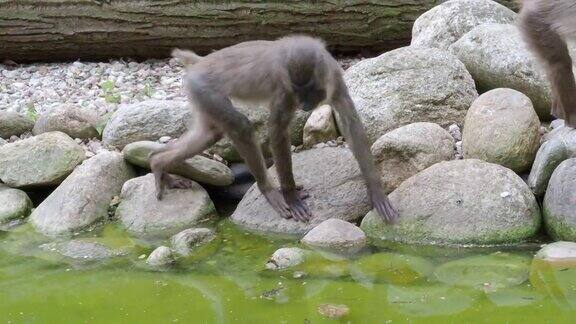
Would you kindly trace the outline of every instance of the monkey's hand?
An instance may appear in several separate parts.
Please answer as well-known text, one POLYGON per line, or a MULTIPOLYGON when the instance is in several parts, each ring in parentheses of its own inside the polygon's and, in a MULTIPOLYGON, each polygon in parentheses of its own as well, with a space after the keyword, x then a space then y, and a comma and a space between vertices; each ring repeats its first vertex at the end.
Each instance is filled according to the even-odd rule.
POLYGON ((293 218, 299 221, 306 222, 310 219, 311 215, 310 211, 304 203, 303 200, 310 196, 305 192, 301 186, 297 186, 295 190, 283 193, 284 198, 290 209, 293 218))
POLYGON ((378 190, 379 191, 371 191, 371 199, 373 207, 378 213, 387 223, 391 224, 395 223, 398 217, 398 212, 394 209, 386 195, 382 191, 378 190))

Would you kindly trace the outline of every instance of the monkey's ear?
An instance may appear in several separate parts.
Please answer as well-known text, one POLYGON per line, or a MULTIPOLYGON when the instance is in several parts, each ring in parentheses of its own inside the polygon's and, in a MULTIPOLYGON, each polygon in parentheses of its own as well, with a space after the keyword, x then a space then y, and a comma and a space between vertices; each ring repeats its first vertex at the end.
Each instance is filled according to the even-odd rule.
POLYGON ((172 50, 171 56, 179 60, 182 64, 186 66, 190 66, 193 65, 199 61, 202 57, 189 50, 183 50, 176 48, 172 50))

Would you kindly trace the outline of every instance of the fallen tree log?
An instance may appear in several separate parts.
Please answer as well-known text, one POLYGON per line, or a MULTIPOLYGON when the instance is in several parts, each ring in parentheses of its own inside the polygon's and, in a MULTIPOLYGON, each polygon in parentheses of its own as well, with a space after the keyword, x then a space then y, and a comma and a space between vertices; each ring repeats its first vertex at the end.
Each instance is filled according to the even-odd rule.
MULTIPOLYGON (((361 50, 377 52, 401 46, 409 42, 412 23, 421 14, 443 0, 320 0, 309 1, 299 0, 219 0, 205 1, 183 0, 117 0, 0 0, 0 61, 10 59, 18 62, 35 61, 57 61, 81 59, 98 60, 120 57, 131 57, 136 59, 166 57, 173 47, 191 48, 201 54, 242 41, 257 39, 273 39, 291 33, 307 33, 324 38, 332 50, 344 53, 357 53, 361 50)), ((509 3, 513 0, 502 0, 509 3)))

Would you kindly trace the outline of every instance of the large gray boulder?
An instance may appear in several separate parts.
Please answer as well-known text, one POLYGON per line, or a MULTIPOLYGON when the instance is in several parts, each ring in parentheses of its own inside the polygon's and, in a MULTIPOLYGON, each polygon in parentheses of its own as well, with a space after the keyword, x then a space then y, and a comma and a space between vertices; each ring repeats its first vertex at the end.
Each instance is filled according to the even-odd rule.
MULTIPOLYGON (((248 191, 231 217, 233 222, 243 227, 257 232, 302 235, 322 222, 330 218, 336 218, 348 221, 353 221, 366 214, 370 209, 365 182, 361 176, 358 165, 352 154, 347 148, 339 147, 327 147, 308 150, 294 154, 292 158, 294 174, 296 183, 303 186, 310 196, 305 202, 312 214, 312 218, 307 223, 284 219, 277 214, 268 203, 255 185, 248 191)), ((276 182, 277 178, 274 168, 270 168, 269 173, 276 182)))
POLYGON ((576 192, 576 158, 572 158, 562 162, 555 170, 550 179, 543 203, 543 208, 544 222, 548 233, 556 240, 576 241, 576 208, 574 208, 574 192, 576 192))
POLYGON ((30 199, 27 194, 23 191, 16 189, 10 188, 1 184, 0 185, 0 224, 14 219, 18 219, 28 217, 31 211, 32 207, 32 203, 30 199))
POLYGON ((372 146, 372 153, 375 157, 385 191, 388 193, 397 188, 403 181, 434 164, 443 161, 453 160, 454 156, 454 140, 450 133, 435 123, 421 122, 403 126, 385 134, 376 141, 372 146))
POLYGON ((514 23, 517 15, 513 11, 498 3, 490 0, 449 0, 431 9, 419 17, 414 23, 412 31, 412 35, 411 46, 426 47, 433 47, 442 49, 446 49, 464 35, 475 27, 487 23, 495 23, 510 24, 514 23))
POLYGON ((478 95, 472 77, 465 67, 455 56, 444 50, 429 48, 404 47, 383 54, 375 58, 364 60, 349 68, 345 73, 345 79, 357 109, 365 125, 369 138, 373 142, 390 130, 408 124, 422 121, 433 122, 445 127, 455 123, 462 125, 467 110, 478 95))
POLYGON ((88 139, 92 138, 99 137, 99 134, 95 127, 98 121, 98 115, 93 111, 83 108, 71 105, 64 105, 55 107, 41 114, 35 124, 33 130, 33 134, 38 135, 47 132, 56 131, 60 131, 74 138, 88 139))
POLYGON ((26 117, 15 112, 4 111, 0 111, 0 138, 4 138, 8 139, 12 136, 18 136, 26 132, 31 131, 34 126, 34 122, 26 117))
POLYGON ((101 152, 83 163, 67 178, 33 211, 30 219, 34 227, 40 232, 47 235, 70 235, 88 227, 97 221, 106 217, 113 197, 119 194, 123 184, 129 179, 134 177, 134 171, 123 159, 122 154, 114 152, 101 152))
POLYGON ((197 183, 190 181, 192 187, 188 189, 167 189, 162 200, 157 199, 155 193, 155 180, 153 174, 148 175, 128 180, 122 188, 121 201, 116 210, 116 216, 129 233, 139 238, 149 239, 168 238, 181 231, 215 219, 217 216, 215 208, 206 191, 197 183))
MULTIPOLYGON (((234 100, 233 103, 235 108, 249 119, 252 124, 258 141, 261 145, 262 151, 266 156, 270 156, 269 139, 269 127, 268 123, 269 117, 269 110, 267 105, 237 100, 234 100)), ((291 143, 296 146, 301 145, 303 140, 303 132, 304 126, 311 112, 305 112, 301 110, 297 110, 294 118, 290 126, 291 143)), ((243 161, 229 138, 225 137, 210 148, 210 152, 222 156, 225 160, 235 162, 243 161)))
POLYGON ((497 88, 510 88, 522 92, 530 98, 539 117, 546 120, 550 119, 550 107, 551 103, 550 90, 545 74, 533 55, 527 48, 518 29, 515 25, 499 24, 485 24, 475 28, 461 38, 450 47, 451 51, 464 63, 476 82, 478 90, 482 92, 497 88))
MULTIPOLYGON (((226 186, 232 184, 234 178, 232 172, 229 167, 222 163, 200 155, 196 155, 175 166, 167 171, 203 183, 216 186, 226 186)), ((122 151, 126 160, 133 164, 143 168, 150 169, 150 153, 163 148, 165 144, 149 141, 141 141, 127 144, 122 151)))
POLYGON ((105 144, 121 149, 126 145, 133 142, 145 140, 156 140, 163 136, 178 137, 187 129, 187 125, 192 121, 192 112, 186 101, 162 100, 151 100, 130 104, 123 104, 119 106, 118 110, 114 113, 104 129, 102 137, 105 144))
POLYGON ((474 158, 501 165, 519 173, 530 170, 540 144, 540 122, 534 110, 530 99, 525 95, 513 89, 500 88, 483 93, 472 105, 466 116, 463 135, 463 158, 474 158))
POLYGON ((473 159, 438 163, 405 181, 389 197, 393 205, 401 215, 396 225, 385 224, 380 216, 372 212, 363 219, 361 227, 370 238, 398 242, 432 244, 495 244, 517 242, 530 238, 539 228, 541 219, 538 205, 533 194, 521 178, 512 171, 501 166, 473 159))
POLYGON ((311 230, 302 238, 301 242, 310 247, 337 253, 348 254, 353 254, 358 252, 366 246, 367 241, 366 236, 362 230, 355 225, 340 219, 328 219, 311 230))
POLYGON ((76 166, 82 162, 86 157, 83 148, 67 135, 60 132, 49 132, 12 143, 7 144, 0 146, 0 179, 5 183, 12 187, 40 186, 53 185, 58 184, 72 172, 76 166))

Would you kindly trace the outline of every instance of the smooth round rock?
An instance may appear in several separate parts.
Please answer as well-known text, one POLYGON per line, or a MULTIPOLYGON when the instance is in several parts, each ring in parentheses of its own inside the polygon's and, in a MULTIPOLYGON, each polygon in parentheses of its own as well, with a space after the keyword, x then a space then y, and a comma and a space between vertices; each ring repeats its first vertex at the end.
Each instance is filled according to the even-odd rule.
POLYGON ((510 88, 525 94, 530 98, 539 117, 543 120, 550 120, 550 112, 551 100, 549 84, 543 70, 532 53, 528 49, 516 25, 503 24, 484 24, 475 28, 450 46, 450 51, 456 55, 464 64, 476 82, 479 91, 483 92, 498 88, 510 88))
POLYGON ((156 267, 163 267, 168 266, 174 263, 175 259, 173 253, 171 249, 165 246, 160 246, 153 251, 149 256, 146 261, 149 266, 156 267))
POLYGON ((215 239, 216 235, 213 229, 205 228, 191 228, 180 232, 171 238, 171 243, 173 248, 175 252, 183 256, 187 256, 193 253, 196 248, 200 246, 208 243, 215 239))
POLYGON ((310 247, 341 253, 350 254, 356 253, 363 249, 366 245, 366 236, 362 230, 353 224, 339 219, 328 219, 311 230, 302 238, 301 242, 310 247))
POLYGON ((32 202, 28 196, 25 192, 17 189, 10 188, 0 184, 0 224, 14 219, 19 219, 23 218, 28 217, 31 211, 32 207, 32 202))
POLYGON ((464 158, 479 159, 504 166, 518 173, 529 171, 540 145, 540 123, 529 98, 516 90, 501 88, 486 92, 473 102, 466 116, 463 135, 463 150, 464 158))
POLYGON ((487 23, 493 23, 512 24, 516 21, 517 14, 504 6, 492 0, 451 0, 440 4, 426 12, 416 19, 413 26, 412 33, 411 46, 426 47, 433 47, 442 49, 446 49, 464 35, 475 27, 487 23))
POLYGON ((385 134, 376 141, 372 146, 371 150, 376 159, 376 162, 385 191, 388 193, 394 190, 405 180, 430 166, 442 161, 452 160, 454 157, 454 139, 449 133, 437 124, 424 122, 420 122, 403 126, 385 134))
POLYGON ((409 243, 436 244, 495 244, 521 242, 535 234, 540 226, 541 218, 537 202, 532 192, 522 179, 512 171, 501 166, 474 159, 467 159, 438 163, 403 182, 389 197, 400 216, 396 224, 388 225, 373 211, 363 219, 361 227, 370 239, 409 243))
MULTIPOLYGON (((366 186, 359 169, 358 164, 350 150, 343 147, 326 147, 303 151, 292 155, 294 176, 297 184, 302 186, 309 196, 305 201, 312 215, 311 219, 307 222, 301 222, 291 219, 284 219, 273 209, 255 185, 250 188, 237 207, 231 217, 233 222, 247 229, 261 233, 291 234, 301 236, 325 220, 332 218, 336 218, 348 221, 353 221, 365 215, 370 209, 366 186)), ((277 184, 277 175, 273 166, 268 172, 277 184)))
POLYGON ((536 196, 543 196, 548 186, 549 181, 554 171, 560 163, 569 158, 570 154, 564 142, 558 139, 552 139, 543 143, 538 150, 528 178, 527 183, 536 196))
POLYGON ((4 111, 0 111, 0 138, 8 139, 12 136, 19 136, 24 133, 31 131, 34 126, 34 122, 28 118, 15 112, 4 111))
POLYGON ((576 242, 559 241, 548 244, 544 246, 538 251, 534 257, 535 261, 548 263, 556 267, 564 266, 572 268, 576 268, 576 242))
POLYGON ((164 100, 158 100, 153 99, 131 104, 121 104, 105 126, 102 136, 103 142, 107 145, 116 147, 121 149, 126 145, 130 143, 145 140, 156 140, 163 136, 177 137, 184 133, 193 118, 190 107, 186 101, 164 100))
POLYGON ((124 160, 120 153, 103 151, 83 163, 54 190, 32 213, 30 219, 37 231, 46 235, 56 236, 63 235, 71 235, 89 227, 97 221, 106 218, 112 199, 119 194, 123 184, 129 179, 135 176, 134 171, 124 160))
POLYGON ((217 216, 214 205, 207 193, 200 185, 190 180, 191 189, 166 189, 162 200, 156 199, 155 179, 151 173, 144 176, 132 179, 125 183, 120 196, 121 201, 116 210, 116 215, 128 232, 134 236, 147 239, 168 238, 179 232, 205 222, 210 222, 217 216))
POLYGON ((293 247, 289 248, 281 248, 274 252, 270 259, 266 264, 266 268, 270 270, 281 270, 292 267, 302 264, 305 260, 306 254, 308 252, 300 248, 293 247))
POLYGON ((66 134, 59 132, 49 132, 12 143, 7 144, 0 146, 0 178, 3 182, 12 187, 45 186, 56 185, 62 182, 74 169, 79 164, 86 158, 84 149, 66 134))
POLYGON ((576 191, 576 158, 572 158, 562 162, 555 170, 550 179, 543 203, 543 213, 545 226, 548 233, 556 240, 576 241, 576 209, 574 203, 574 194, 576 191))
MULTIPOLYGON (((168 172, 179 175, 206 184, 216 186, 227 186, 232 184, 234 179, 232 172, 229 167, 222 163, 200 155, 195 156, 187 159, 183 162, 168 169, 168 172)), ((140 141, 126 145, 122 152, 127 161, 142 168, 150 169, 150 153, 163 148, 165 144, 149 141, 140 141)))
POLYGON ((96 113, 83 108, 69 105, 57 107, 41 114, 35 124, 33 130, 33 134, 37 135, 48 132, 55 131, 60 131, 74 138, 87 139, 99 137, 99 133, 95 127, 98 121, 98 117, 96 113))
MULTIPOLYGON (((403 47, 383 54, 377 57, 361 61, 345 71, 345 80, 358 112, 365 126, 369 139, 373 142, 389 131, 401 126, 416 122, 433 122, 445 127, 455 123, 462 124, 467 110, 478 95, 473 78, 459 59, 447 51, 431 48, 403 47)), ((342 123, 337 119, 339 127, 342 130, 342 123)))
POLYGON ((318 143, 323 143, 338 137, 338 133, 335 120, 333 115, 332 108, 328 105, 323 105, 312 111, 305 124, 303 130, 303 145, 306 147, 311 147, 318 143))

